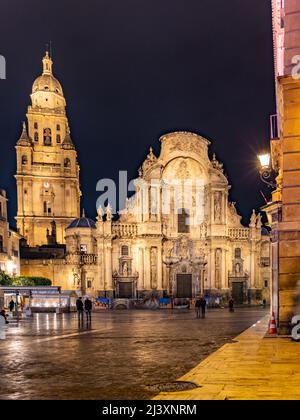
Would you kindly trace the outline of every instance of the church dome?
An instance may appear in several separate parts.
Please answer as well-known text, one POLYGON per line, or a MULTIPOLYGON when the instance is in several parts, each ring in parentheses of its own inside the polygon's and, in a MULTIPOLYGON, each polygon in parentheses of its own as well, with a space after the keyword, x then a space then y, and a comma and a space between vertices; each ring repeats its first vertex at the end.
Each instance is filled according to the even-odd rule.
POLYGON ((65 109, 66 103, 63 92, 62 86, 58 80, 54 76, 52 70, 53 62, 51 58, 47 52, 43 59, 43 72, 41 76, 37 77, 33 84, 31 97, 32 101, 32 107, 38 107, 48 109, 65 109))
POLYGON ((96 223, 92 219, 85 217, 85 213, 83 211, 83 214, 81 218, 78 218, 73 221, 68 227, 67 229, 76 228, 85 228, 96 229, 96 223))
POLYGON ((59 81, 51 74, 43 74, 36 79, 33 84, 32 91, 34 93, 41 91, 55 93, 59 95, 63 96, 63 92, 62 87, 59 81))

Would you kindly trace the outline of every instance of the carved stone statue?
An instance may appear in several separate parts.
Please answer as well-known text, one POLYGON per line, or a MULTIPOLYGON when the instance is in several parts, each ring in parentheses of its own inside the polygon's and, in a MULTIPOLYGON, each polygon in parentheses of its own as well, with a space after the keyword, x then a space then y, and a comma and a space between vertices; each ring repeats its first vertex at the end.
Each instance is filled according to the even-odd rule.
POLYGON ((126 261, 123 265, 123 273, 122 273, 124 277, 127 277, 128 275, 128 265, 126 261))
POLYGON ((214 219, 217 223, 221 222, 222 218, 222 193, 220 192, 215 192, 214 197, 214 219))
POLYGON ((256 222, 257 218, 255 210, 253 210, 250 222, 250 227, 255 228, 256 226, 256 222))
POLYGON ((96 219, 100 222, 104 221, 103 220, 103 216, 104 212, 103 211, 102 206, 99 206, 97 211, 98 215, 98 219, 96 219))
POLYGON ((112 221, 112 208, 109 202, 107 208, 106 206, 106 211, 107 221, 110 221, 108 222, 112 221))

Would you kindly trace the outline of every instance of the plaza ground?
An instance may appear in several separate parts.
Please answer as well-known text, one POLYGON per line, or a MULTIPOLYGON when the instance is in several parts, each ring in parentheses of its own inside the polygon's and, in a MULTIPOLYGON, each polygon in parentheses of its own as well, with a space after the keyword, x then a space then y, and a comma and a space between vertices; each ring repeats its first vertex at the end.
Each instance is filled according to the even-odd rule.
POLYGON ((226 310, 210 310, 206 320, 197 320, 193 311, 182 312, 163 310, 155 312, 149 311, 105 311, 94 313, 91 327, 85 323, 79 327, 76 314, 43 314, 35 315, 32 321, 24 320, 18 323, 12 322, 9 327, 6 341, 0 341, 0 399, 152 399, 158 392, 153 385, 173 381, 190 371, 209 355, 227 343, 231 343, 234 338, 266 315, 266 311, 259 308, 238 309, 233 315, 226 310))
POLYGON ((154 399, 182 400, 300 400, 300 343, 292 341, 290 337, 271 337, 265 335, 268 328, 269 316, 267 316, 236 338, 233 343, 229 343, 208 357, 194 369, 182 377, 180 381, 191 381, 199 387, 189 391, 168 393, 162 393, 154 399))

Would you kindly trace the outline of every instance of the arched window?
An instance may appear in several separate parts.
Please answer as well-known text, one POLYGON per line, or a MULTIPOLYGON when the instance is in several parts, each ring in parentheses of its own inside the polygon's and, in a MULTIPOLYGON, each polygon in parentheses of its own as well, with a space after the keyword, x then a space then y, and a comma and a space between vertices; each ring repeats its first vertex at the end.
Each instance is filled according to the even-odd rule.
POLYGON ((34 124, 34 129, 38 130, 36 129, 38 129, 38 124, 36 121, 34 124))
POLYGON ((28 159, 26 155, 23 155, 22 158, 22 165, 26 165, 28 163, 28 159))
POLYGON ((58 131, 60 131, 60 126, 61 125, 57 124, 56 129, 58 131))
POLYGON ((189 233, 190 231, 189 216, 189 212, 185 209, 180 209, 178 215, 178 233, 189 233))
POLYGON ((44 213, 47 217, 47 215, 51 215, 52 211, 50 205, 47 201, 44 201, 43 205, 44 209, 44 213))
POLYGON ((129 254, 129 247, 127 245, 123 245, 121 248, 121 255, 124 256, 128 256, 129 254))
POLYGON ((37 142, 38 142, 39 138, 38 132, 35 132, 34 135, 34 141, 37 142))
POLYGON ((71 166, 71 162, 69 158, 66 158, 64 161, 64 166, 65 168, 69 168, 71 166))
POLYGON ((60 144, 61 142, 61 136, 58 134, 57 133, 56 140, 57 144, 60 144))
POLYGON ((52 144, 52 138, 51 129, 49 128, 45 128, 44 131, 44 145, 47 146, 51 146, 52 144))

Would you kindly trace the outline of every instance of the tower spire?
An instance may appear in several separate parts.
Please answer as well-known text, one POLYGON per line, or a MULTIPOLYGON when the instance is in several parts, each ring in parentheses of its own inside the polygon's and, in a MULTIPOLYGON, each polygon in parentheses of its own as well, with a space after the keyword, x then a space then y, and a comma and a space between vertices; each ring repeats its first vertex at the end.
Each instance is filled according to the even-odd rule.
POLYGON ((43 59, 43 75, 52 75, 52 68, 53 62, 50 56, 49 57, 49 52, 47 48, 45 55, 43 59))

